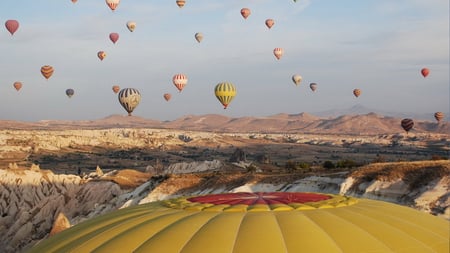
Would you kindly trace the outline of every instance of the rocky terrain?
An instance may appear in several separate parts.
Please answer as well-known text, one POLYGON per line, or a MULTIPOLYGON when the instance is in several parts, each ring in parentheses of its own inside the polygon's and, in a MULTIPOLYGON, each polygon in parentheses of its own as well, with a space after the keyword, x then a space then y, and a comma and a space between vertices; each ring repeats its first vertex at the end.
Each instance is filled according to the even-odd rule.
POLYGON ((82 177, 75 175, 56 174, 47 170, 42 170, 36 165, 27 169, 13 168, 0 170, 0 223, 1 235, 0 251, 5 252, 17 252, 23 251, 49 235, 67 227, 101 214, 125 207, 180 196, 225 192, 274 191, 297 191, 342 194, 365 198, 377 199, 406 205, 450 220, 449 198, 450 178, 450 160, 436 161, 404 162, 371 164, 351 171, 337 170, 309 172, 299 171, 288 173, 273 173, 251 172, 244 170, 231 172, 227 170, 227 166, 219 161, 172 164, 170 173, 154 173, 153 168, 145 173, 133 170, 122 170, 105 173, 98 167, 96 171, 82 177), (194 168, 200 168, 201 172, 195 172, 194 168), (61 224, 61 217, 66 221, 61 224))
POLYGON ((173 121, 164 122, 117 115, 94 121, 51 121, 29 122, 0 121, 0 227, 1 231, 0 252, 22 252, 50 234, 98 215, 128 206, 185 195, 245 191, 306 191, 342 194, 394 202, 449 219, 450 155, 450 124, 446 122, 437 123, 427 121, 417 122, 413 130, 406 134, 399 126, 399 119, 380 116, 375 114, 342 116, 325 119, 302 113, 297 115, 280 114, 262 118, 230 118, 218 115, 187 116, 173 121))

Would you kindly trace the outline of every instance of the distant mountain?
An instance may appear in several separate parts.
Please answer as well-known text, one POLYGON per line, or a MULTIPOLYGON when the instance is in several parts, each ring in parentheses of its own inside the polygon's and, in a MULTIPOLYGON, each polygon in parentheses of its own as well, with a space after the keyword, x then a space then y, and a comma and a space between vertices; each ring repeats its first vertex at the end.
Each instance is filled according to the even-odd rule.
MULTIPOLYGON (((344 115, 366 114, 370 113, 374 113, 386 116, 394 117, 399 118, 412 118, 418 120, 434 120, 434 112, 430 113, 425 113, 403 112, 397 112, 378 110, 365 107, 359 104, 358 104, 349 108, 328 110, 316 112, 313 114, 322 117, 336 117, 344 115)), ((449 112, 444 112, 448 121, 449 112)))
MULTIPOLYGON (((0 129, 96 129, 119 128, 156 128, 192 131, 223 132, 271 133, 297 133, 352 134, 389 134, 402 133, 403 130, 400 125, 401 117, 386 116, 372 112, 365 114, 360 113, 366 110, 363 106, 351 107, 351 113, 344 114, 338 116, 320 117, 306 113, 292 114, 286 114, 282 113, 264 117, 238 117, 234 118, 216 114, 196 115, 187 115, 171 121, 160 121, 133 116, 112 115, 98 120, 78 121, 49 120, 36 122, 0 121, 0 129)), ((415 125, 411 132, 425 133, 423 132, 450 134, 450 125, 449 121, 438 123, 434 120, 421 120, 414 118, 415 125)))

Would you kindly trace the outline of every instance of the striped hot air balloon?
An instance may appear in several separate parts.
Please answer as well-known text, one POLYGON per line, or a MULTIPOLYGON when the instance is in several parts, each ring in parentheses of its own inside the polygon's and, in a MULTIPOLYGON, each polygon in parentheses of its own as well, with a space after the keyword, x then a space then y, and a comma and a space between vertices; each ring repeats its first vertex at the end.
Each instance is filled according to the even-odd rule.
POLYGON ((54 68, 52 66, 48 65, 45 65, 41 67, 41 72, 43 76, 47 79, 49 79, 52 75, 54 71, 54 68))
POLYGON ((120 2, 120 0, 105 0, 108 7, 113 11, 116 9, 120 2))
POLYGON ((359 89, 355 89, 354 88, 353 93, 355 97, 359 97, 361 94, 361 90, 359 89))
POLYGON ((139 91, 137 89, 133 88, 125 88, 121 90, 120 91, 118 95, 118 99, 123 108, 128 112, 128 116, 131 116, 133 111, 138 105, 139 104, 141 99, 141 95, 139 91))
POLYGON ((443 119, 445 115, 444 114, 443 112, 436 112, 434 115, 434 116, 438 123, 443 119))
POLYGON ((176 74, 175 76, 174 74, 172 81, 175 86, 179 91, 180 93, 183 90, 186 85, 188 81, 188 79, 186 75, 182 74, 176 74))
POLYGON ((402 127, 407 133, 412 129, 414 125, 414 121, 413 120, 409 118, 406 118, 401 120, 401 125, 402 127))
POLYGON ((14 35, 14 33, 18 30, 19 26, 19 22, 16 20, 7 20, 5 23, 5 24, 6 29, 11 33, 9 34, 14 35))
POLYGON ((275 48, 273 51, 273 53, 278 60, 282 58, 280 57, 282 57, 284 53, 284 49, 282 48, 275 48))
POLYGON ((236 94, 236 90, 235 86, 231 83, 227 82, 220 82, 222 83, 218 83, 215 87, 215 95, 216 97, 224 107, 225 110, 231 101, 232 101, 236 94))
POLYGON ((22 87, 22 83, 18 81, 16 81, 17 82, 14 82, 13 86, 18 92, 22 87))

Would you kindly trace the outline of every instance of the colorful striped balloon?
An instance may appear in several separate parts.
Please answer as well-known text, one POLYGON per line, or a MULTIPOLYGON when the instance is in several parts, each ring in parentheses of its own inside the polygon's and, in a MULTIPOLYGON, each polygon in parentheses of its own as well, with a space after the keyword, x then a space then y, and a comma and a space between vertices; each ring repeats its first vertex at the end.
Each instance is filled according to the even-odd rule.
POLYGON ((133 88, 125 88, 120 91, 118 95, 118 99, 123 108, 128 112, 128 116, 131 116, 131 114, 136 107, 137 107, 140 102, 141 98, 141 94, 140 93, 137 89, 133 88))
POLYGON ((54 71, 54 68, 53 67, 49 65, 46 65, 41 67, 41 72, 43 76, 47 79, 49 79, 52 75, 54 71))
POLYGON ((174 75, 172 80, 173 82, 173 83, 179 91, 180 93, 183 90, 186 85, 188 81, 188 79, 186 75, 182 74, 177 74, 175 75, 174 75))
POLYGON ((436 112, 434 115, 435 119, 439 122, 443 119, 445 115, 444 114, 443 112, 436 112))
POLYGON ((105 0, 107 5, 108 5, 108 6, 113 12, 116 9, 120 2, 120 0, 105 0))
POLYGON ((284 49, 280 48, 275 48, 273 51, 273 53, 278 60, 282 58, 280 57, 282 57, 284 53, 284 49))
POLYGON ((407 133, 412 129, 414 125, 414 121, 413 120, 409 118, 404 118, 406 119, 402 119, 401 124, 402 127, 407 133))
POLYGON ((235 86, 231 83, 227 82, 220 82, 222 83, 218 83, 215 87, 215 95, 216 97, 224 107, 225 110, 231 101, 232 101, 236 94, 236 90, 235 86))

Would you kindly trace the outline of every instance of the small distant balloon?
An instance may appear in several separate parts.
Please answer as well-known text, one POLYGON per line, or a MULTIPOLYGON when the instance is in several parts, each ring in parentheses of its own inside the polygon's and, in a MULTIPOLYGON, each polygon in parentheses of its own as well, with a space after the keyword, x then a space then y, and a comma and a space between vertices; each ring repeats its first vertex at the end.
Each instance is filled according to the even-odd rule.
POLYGON ((316 91, 317 87, 317 83, 310 83, 310 88, 314 93, 316 91))
POLYGON ((421 73, 424 78, 428 76, 430 72, 431 71, 427 68, 422 68, 421 71, 421 73))
POLYGON ((361 94, 361 90, 359 89, 355 89, 354 88, 353 93, 355 97, 359 97, 361 94))
POLYGON ((199 44, 203 39, 203 34, 199 32, 200 33, 196 33, 195 36, 195 38, 199 44))
POLYGON ((182 74, 178 74, 174 75, 172 80, 173 82, 173 83, 179 91, 180 93, 183 90, 188 81, 188 79, 186 75, 182 74))
POLYGON ((120 0, 105 0, 108 7, 113 11, 115 11, 115 10, 119 4, 120 2, 120 0))
POLYGON ((284 51, 282 48, 275 48, 273 51, 273 53, 278 60, 281 59, 282 55, 283 57, 284 51))
POLYGON ((76 3, 78 1, 76 0, 70 0, 73 2, 71 3, 76 3))
POLYGON ((438 123, 443 119, 445 115, 444 114, 443 112, 436 112, 434 115, 434 116, 438 123))
POLYGON ((43 76, 47 79, 49 79, 52 75, 54 71, 54 68, 52 66, 48 65, 45 65, 41 67, 41 72, 43 76))
POLYGON ((136 26, 136 22, 132 21, 128 21, 126 24, 127 27, 130 32, 133 32, 135 30, 136 26))
POLYGON ((14 35, 14 33, 18 30, 19 26, 19 22, 16 20, 7 20, 5 23, 5 24, 6 29, 11 33, 9 34, 14 35))
POLYGON ((98 58, 102 61, 106 56, 106 53, 103 51, 99 51, 97 54, 98 58))
POLYGON ((176 3, 180 9, 181 8, 184 7, 186 1, 184 0, 176 0, 176 3))
POLYGON ((302 76, 298 75, 300 74, 296 74, 292 76, 292 80, 294 83, 294 84, 298 86, 301 82, 302 80, 302 76))
POLYGON ((271 29, 274 24, 275 23, 273 19, 266 19, 265 23, 268 28, 271 29))
POLYGON ((16 81, 17 82, 14 82, 13 86, 18 92, 22 87, 22 83, 18 81, 16 81))
POLYGON ((232 101, 236 94, 236 89, 234 85, 232 83, 228 82, 220 82, 222 83, 218 83, 215 87, 215 96, 224 107, 224 109, 226 109, 231 101, 232 101))
POLYGON ((240 11, 241 14, 244 19, 247 19, 251 13, 250 9, 248 8, 242 8, 240 11))
POLYGON ((66 90, 66 94, 70 99, 74 94, 74 90, 72 89, 68 89, 66 90))
POLYGON ((169 93, 165 93, 163 96, 166 101, 169 101, 171 98, 171 94, 169 93))
POLYGON ((110 40, 115 44, 118 40, 119 38, 119 34, 117 33, 110 33, 109 36, 110 40))
POLYGON ((409 118, 406 118, 401 120, 401 125, 402 127, 407 133, 412 129, 414 125, 414 121, 413 120, 409 118))
POLYGON ((113 92, 117 94, 120 90, 120 86, 116 85, 112 86, 112 88, 113 92))
POLYGON ((133 115, 131 114, 134 110, 139 104, 141 99, 141 95, 139 91, 137 89, 133 88, 125 88, 119 91, 118 98, 119 102, 122 106, 128 113, 128 117, 133 115))

